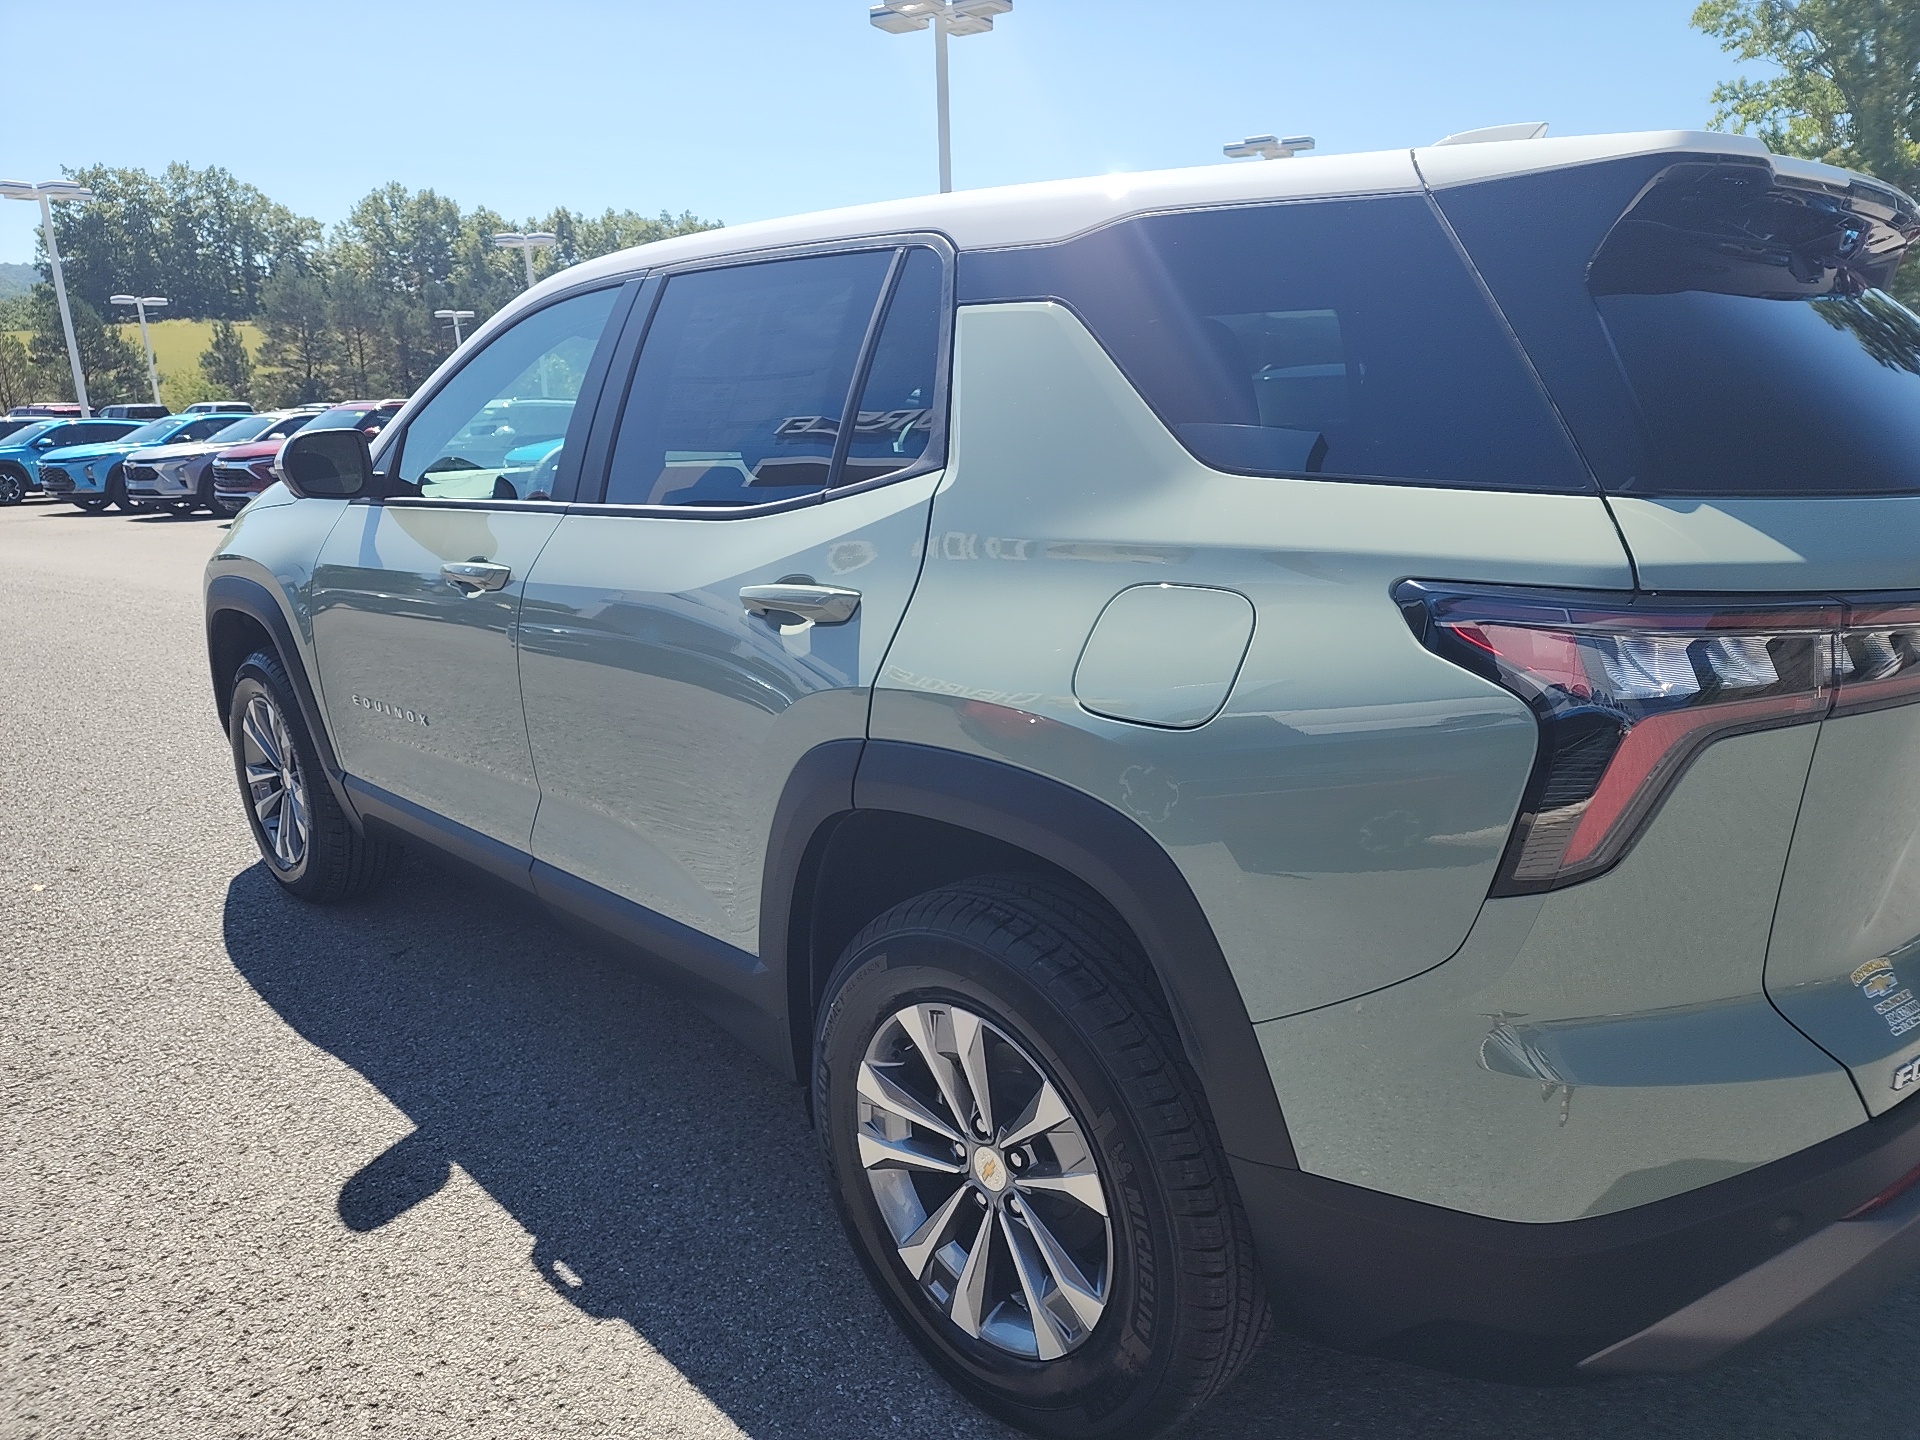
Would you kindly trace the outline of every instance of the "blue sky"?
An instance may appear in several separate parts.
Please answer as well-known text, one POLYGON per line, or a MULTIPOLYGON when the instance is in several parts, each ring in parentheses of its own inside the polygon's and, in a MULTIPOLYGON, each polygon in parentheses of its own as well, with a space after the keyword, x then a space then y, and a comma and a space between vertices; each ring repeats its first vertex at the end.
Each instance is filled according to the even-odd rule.
MULTIPOLYGON (((521 218, 558 205, 682 210, 734 222, 935 189, 931 39, 872 30, 860 0, 180 0, 77 0, 68 18, 86 21, 48 62, 22 37, 9 57, 0 176, 38 181, 84 163, 222 165, 296 210, 333 223, 365 192, 392 179, 521 218), (97 63, 122 40, 129 60, 97 63)), ((1313 133, 1324 152, 1420 144, 1471 126, 1544 118, 1560 133, 1706 125, 1711 87, 1735 68, 1712 40, 1688 28, 1692 0, 1157 0, 1019 0, 991 34, 952 42, 957 187, 1221 161, 1220 144, 1253 132, 1313 133)), ((0 261, 32 259, 34 207, 0 203, 0 261)))

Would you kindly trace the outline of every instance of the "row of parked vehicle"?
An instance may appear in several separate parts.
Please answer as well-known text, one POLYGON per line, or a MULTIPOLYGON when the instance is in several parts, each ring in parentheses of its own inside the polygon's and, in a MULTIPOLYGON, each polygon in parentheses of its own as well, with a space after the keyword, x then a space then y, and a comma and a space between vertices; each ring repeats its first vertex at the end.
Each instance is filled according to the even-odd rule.
POLYGON ((260 413, 244 402, 201 402, 175 414, 159 406, 114 406, 88 417, 71 405, 23 405, 0 418, 0 505, 16 505, 35 492, 66 500, 88 512, 165 510, 184 517, 201 510, 230 517, 273 482, 272 466, 286 437, 304 428, 357 429, 372 436, 398 412, 402 399, 310 405, 260 413))

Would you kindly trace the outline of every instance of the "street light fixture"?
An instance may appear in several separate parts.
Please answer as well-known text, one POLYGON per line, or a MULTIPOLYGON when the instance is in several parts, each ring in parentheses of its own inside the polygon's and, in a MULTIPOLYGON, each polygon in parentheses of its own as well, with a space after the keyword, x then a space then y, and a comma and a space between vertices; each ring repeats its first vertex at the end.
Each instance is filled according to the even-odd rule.
POLYGON ((131 305, 135 307, 138 315, 143 345, 147 356, 154 400, 158 404, 163 404, 157 370, 157 364, 147 322, 147 310, 167 307, 168 298, 155 296, 138 297, 131 295, 121 294, 110 297, 110 303, 117 305, 131 305))
POLYGON ((940 187, 941 194, 952 191, 947 37, 988 33, 993 27, 993 17, 1012 11, 1014 0, 884 0, 870 8, 870 24, 890 34, 905 34, 932 27, 934 34, 940 187))
POLYGON ((77 400, 84 418, 91 415, 80 358, 52 222, 51 201, 86 202, 96 198, 86 188, 72 181, 50 181, 35 183, 15 181, 0 181, 0 198, 38 202, 42 211, 43 234, 53 276, 77 400))
POLYGON ((1315 139, 1310 136, 1290 136, 1262 135, 1247 137, 1241 141, 1223 146, 1223 153, 1230 158, 1260 158, 1269 160, 1291 158, 1295 153, 1315 149, 1315 139))
POLYGON ((535 250, 552 248, 558 243, 557 236, 547 232, 500 232, 491 236, 491 243, 498 248, 519 249, 524 258, 527 288, 532 288, 535 283, 532 255, 535 250))
POLYGON ((451 321, 455 336, 455 349, 459 348, 462 342, 462 322, 474 318, 476 312, 471 310, 449 309, 441 309, 434 312, 435 318, 451 321))

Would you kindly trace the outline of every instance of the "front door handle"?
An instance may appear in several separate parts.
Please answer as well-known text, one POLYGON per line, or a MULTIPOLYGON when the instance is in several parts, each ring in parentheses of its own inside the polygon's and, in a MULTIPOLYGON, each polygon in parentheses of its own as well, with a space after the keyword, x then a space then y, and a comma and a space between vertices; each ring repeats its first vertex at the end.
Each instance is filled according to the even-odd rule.
POLYGON ((788 615, 823 625, 843 624, 853 618, 862 597, 858 590, 808 583, 783 582, 774 584, 744 586, 738 593, 742 604, 751 613, 770 617, 788 615))
POLYGON ((470 597, 483 593, 502 589, 511 578, 511 569, 504 565, 476 560, 465 562, 449 562, 442 565, 441 574, 443 579, 470 597))

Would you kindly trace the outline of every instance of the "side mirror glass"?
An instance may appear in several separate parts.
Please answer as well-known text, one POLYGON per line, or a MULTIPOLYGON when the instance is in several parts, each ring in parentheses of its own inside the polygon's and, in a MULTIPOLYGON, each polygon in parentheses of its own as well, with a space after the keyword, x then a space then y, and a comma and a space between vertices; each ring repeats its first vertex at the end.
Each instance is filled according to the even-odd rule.
POLYGON ((276 475, 296 496, 322 498, 351 498, 369 493, 372 487, 372 463, 366 437, 354 429, 297 432, 282 445, 273 468, 276 475))

